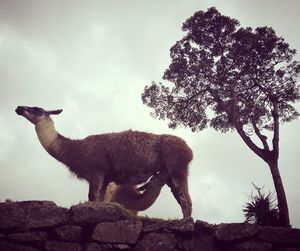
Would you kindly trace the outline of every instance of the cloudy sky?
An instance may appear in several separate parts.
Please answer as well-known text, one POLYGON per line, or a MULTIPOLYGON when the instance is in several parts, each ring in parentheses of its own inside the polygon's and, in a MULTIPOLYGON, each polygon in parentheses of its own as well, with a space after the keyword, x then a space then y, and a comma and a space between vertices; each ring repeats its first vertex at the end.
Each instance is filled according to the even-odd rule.
MULTIPOLYGON (((88 187, 86 182, 77 180, 65 167, 54 159, 41 147, 35 134, 33 125, 23 118, 17 116, 14 111, 17 105, 39 106, 48 109, 64 108, 63 113, 53 118, 58 131, 63 135, 73 138, 82 138, 91 134, 114 132, 130 129, 158 133, 169 133, 177 135, 185 139, 194 151, 194 159, 190 167, 189 185, 193 204, 193 217, 212 223, 231 222, 240 222, 244 220, 242 208, 253 188, 251 182, 259 186, 265 186, 265 191, 274 191, 271 176, 267 166, 247 148, 236 133, 222 134, 209 129, 194 134, 188 129, 180 128, 173 131, 167 128, 167 122, 155 120, 149 114, 150 110, 142 104, 140 96, 146 84, 150 84, 152 80, 159 81, 170 62, 169 48, 184 35, 181 31, 181 24, 195 12, 215 5, 222 14, 238 19, 242 26, 270 26, 294 48, 300 51, 300 2, 296 0, 277 1, 271 0, 262 1, 258 0, 247 1, 235 0, 218 1, 190 0, 185 1, 173 0, 162 0, 61 1, 37 1, 0 0, 0 131, 0 200, 54 200, 58 205, 67 207, 87 200, 88 187)), ((300 227, 300 171, 299 164, 300 120, 281 126, 280 151, 280 167, 289 205, 291 221, 294 227, 300 227)), ((168 218, 181 217, 181 209, 166 186, 157 202, 141 215, 168 218)))

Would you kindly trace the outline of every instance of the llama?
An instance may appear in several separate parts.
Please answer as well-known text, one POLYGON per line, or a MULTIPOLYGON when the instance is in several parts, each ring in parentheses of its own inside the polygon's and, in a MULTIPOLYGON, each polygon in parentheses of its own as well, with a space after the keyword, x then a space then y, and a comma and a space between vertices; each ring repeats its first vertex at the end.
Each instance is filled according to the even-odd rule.
POLYGON ((124 207, 130 210, 136 214, 139 211, 145 210, 151 206, 155 201, 159 195, 162 187, 166 184, 168 175, 167 176, 167 172, 161 172, 151 177, 150 181, 139 187, 130 185, 118 185, 112 181, 107 187, 104 199, 105 202, 116 202, 120 204, 124 207))
POLYGON ((75 174, 79 179, 85 179, 89 184, 89 188, 88 197, 89 201, 104 200, 107 187, 111 181, 117 184, 115 193, 107 200, 121 200, 122 194, 126 196, 133 195, 133 200, 128 199, 122 203, 132 203, 142 208, 133 208, 132 205, 124 205, 130 209, 143 210, 152 205, 159 194, 160 190, 164 184, 168 185, 181 208, 184 217, 191 217, 192 209, 192 202, 188 190, 187 175, 188 177, 188 165, 193 158, 192 151, 182 139, 178 137, 164 134, 160 135, 129 130, 123 132, 94 135, 89 136, 83 139, 75 140, 67 138, 58 133, 54 127, 54 123, 50 116, 60 114, 62 110, 53 110, 47 111, 42 108, 36 107, 18 106, 15 111, 19 115, 21 115, 35 125, 35 129, 39 140, 41 144, 50 155, 67 166, 71 172, 75 174), (139 189, 144 191, 139 191, 136 185, 145 184, 139 189), (134 198, 142 203, 139 204, 134 202, 134 198))

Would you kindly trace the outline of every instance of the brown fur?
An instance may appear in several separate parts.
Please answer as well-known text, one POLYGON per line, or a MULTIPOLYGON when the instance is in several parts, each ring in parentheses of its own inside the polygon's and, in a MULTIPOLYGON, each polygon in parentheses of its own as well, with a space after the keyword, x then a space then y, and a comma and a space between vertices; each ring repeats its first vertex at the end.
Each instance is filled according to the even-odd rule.
MULTIPOLYGON (((124 187, 116 190, 115 198, 126 206, 131 207, 128 203, 129 199, 124 199, 125 194, 130 195, 129 191, 136 190, 135 186, 146 182, 152 175, 154 179, 145 184, 146 190, 142 193, 135 193, 133 198, 137 199, 133 204, 139 205, 138 210, 147 208, 153 204, 158 195, 163 184, 167 183, 181 207, 184 217, 190 216, 192 209, 192 203, 189 195, 187 181, 188 169, 188 165, 192 158, 192 151, 183 140, 175 136, 169 135, 157 135, 149 133, 139 132, 129 130, 124 132, 88 136, 87 138, 79 140, 73 140, 66 138, 59 134, 52 140, 50 144, 44 145, 45 149, 55 158, 69 167, 69 169, 81 179, 86 179, 89 183, 89 200, 103 200, 105 195, 107 185, 112 181, 124 187)), ((40 115, 41 111, 38 112, 38 117, 34 115, 35 111, 31 111, 29 107, 17 107, 16 112, 20 115, 22 115, 36 125, 36 128, 47 120, 47 127, 43 126, 53 135, 54 125, 47 113, 40 115)), ((37 131, 40 139, 45 138, 43 129, 37 131)), ((52 111, 51 114, 59 114, 61 110, 52 111)))

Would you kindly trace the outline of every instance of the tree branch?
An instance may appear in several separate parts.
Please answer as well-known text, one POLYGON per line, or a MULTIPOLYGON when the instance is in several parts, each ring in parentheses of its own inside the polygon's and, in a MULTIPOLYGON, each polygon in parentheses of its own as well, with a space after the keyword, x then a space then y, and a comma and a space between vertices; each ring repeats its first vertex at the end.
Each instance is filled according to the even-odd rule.
POLYGON ((267 141, 267 137, 265 135, 261 134, 260 130, 259 129, 254 121, 252 121, 252 124, 255 132, 258 137, 261 141, 264 147, 264 150, 270 151, 269 146, 267 141))
POLYGON ((274 122, 274 130, 272 143, 273 145, 273 152, 275 155, 276 159, 278 159, 279 155, 279 117, 278 106, 278 102, 275 100, 273 100, 271 99, 273 105, 273 109, 272 114, 274 122))
POLYGON ((202 95, 209 90, 207 89, 209 88, 206 88, 202 89, 203 90, 197 92, 197 91, 194 92, 196 93, 190 96, 190 97, 185 100, 185 101, 187 104, 192 100, 198 96, 202 95))
POLYGON ((266 161, 266 155, 264 150, 260 148, 254 143, 250 137, 246 135, 245 131, 243 130, 242 126, 236 126, 236 129, 238 133, 242 139, 251 150, 257 155, 261 158, 266 161))
POLYGON ((220 97, 217 91, 214 91, 211 87, 207 86, 207 90, 211 95, 216 103, 228 114, 229 114, 228 109, 228 108, 224 103, 220 97))
MULTIPOLYGON (((234 86, 231 86, 232 105, 231 110, 231 116, 228 114, 231 118, 232 122, 240 136, 249 148, 256 154, 260 157, 264 159, 264 154, 263 150, 256 145, 248 135, 247 137, 247 135, 243 129, 243 127, 239 121, 237 119, 237 111, 238 113, 237 104, 237 100, 236 93, 234 89, 234 86)), ((255 127, 254 127, 256 134, 258 130, 261 140, 263 137, 260 133, 258 129, 255 124, 255 127)), ((266 139, 262 140, 265 148, 266 139)))
MULTIPOLYGON (((245 132, 243 129, 243 127, 240 123, 236 118, 236 114, 232 114, 234 111, 236 107, 231 107, 231 109, 228 109, 217 93, 218 92, 214 92, 209 86, 208 89, 208 90, 213 97, 216 102, 220 105, 221 105, 224 110, 229 118, 232 122, 238 133, 242 139, 251 150, 261 158, 266 161, 266 155, 264 149, 259 148, 245 132)), ((235 103, 233 100, 233 104, 235 103)))

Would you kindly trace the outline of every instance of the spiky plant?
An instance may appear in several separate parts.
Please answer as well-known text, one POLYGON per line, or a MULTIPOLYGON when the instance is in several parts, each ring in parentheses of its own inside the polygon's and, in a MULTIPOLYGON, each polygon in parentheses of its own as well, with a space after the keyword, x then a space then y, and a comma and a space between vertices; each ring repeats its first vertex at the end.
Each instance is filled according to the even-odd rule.
POLYGON ((257 193, 255 196, 252 191, 250 197, 249 195, 250 202, 246 203, 244 207, 243 208, 244 215, 246 219, 245 222, 251 223, 255 223, 262 226, 279 226, 279 213, 278 208, 275 204, 276 199, 272 198, 274 194, 269 191, 268 195, 266 193, 262 191, 263 187, 260 188, 253 183, 253 185, 257 193))

